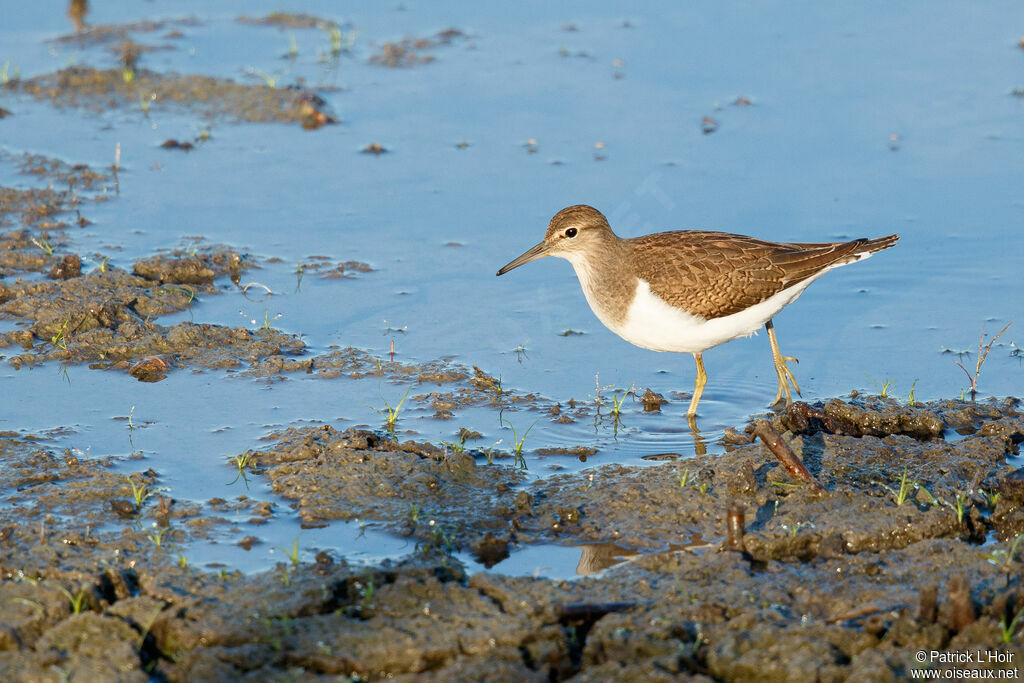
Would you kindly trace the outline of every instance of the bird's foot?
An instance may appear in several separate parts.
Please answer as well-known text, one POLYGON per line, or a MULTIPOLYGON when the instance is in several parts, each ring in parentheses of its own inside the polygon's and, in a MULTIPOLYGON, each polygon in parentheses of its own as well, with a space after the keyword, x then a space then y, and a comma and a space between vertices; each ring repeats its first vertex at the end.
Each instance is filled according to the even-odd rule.
POLYGON ((787 357, 779 355, 774 358, 777 375, 779 383, 777 393, 771 404, 773 406, 779 405, 784 399, 786 407, 792 403, 791 387, 799 397, 802 394, 794 374, 787 366, 787 362, 800 363, 795 357, 787 357))

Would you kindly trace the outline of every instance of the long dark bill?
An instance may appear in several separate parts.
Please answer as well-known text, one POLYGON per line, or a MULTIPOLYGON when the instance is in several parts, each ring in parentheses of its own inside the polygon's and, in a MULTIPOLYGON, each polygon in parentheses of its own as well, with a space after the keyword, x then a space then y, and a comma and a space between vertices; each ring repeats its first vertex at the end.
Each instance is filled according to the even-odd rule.
POLYGON ((547 245, 543 242, 536 245, 503 267, 495 274, 499 276, 513 269, 530 262, 546 256, 547 245))

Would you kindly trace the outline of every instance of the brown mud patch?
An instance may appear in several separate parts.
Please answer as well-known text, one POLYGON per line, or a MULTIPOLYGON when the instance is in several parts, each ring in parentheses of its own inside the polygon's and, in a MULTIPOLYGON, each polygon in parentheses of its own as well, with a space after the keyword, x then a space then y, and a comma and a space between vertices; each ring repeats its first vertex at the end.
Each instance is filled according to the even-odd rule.
POLYGON ((101 111, 114 108, 140 106, 140 102, 146 102, 146 106, 173 105, 195 110, 208 117, 224 116, 241 122, 297 122, 308 128, 316 128, 337 120, 326 112, 326 103, 317 95, 309 91, 266 85, 241 84, 230 80, 200 75, 163 74, 140 68, 99 69, 85 66, 72 66, 53 73, 9 82, 6 88, 49 102, 58 107, 75 107, 101 111))
MULTIPOLYGON (((952 441, 899 434, 906 408, 875 398, 846 405, 844 426, 893 432, 861 436, 830 432, 821 424, 781 434, 826 489, 822 494, 796 483, 761 443, 734 444, 727 453, 641 468, 610 465, 532 483, 524 472, 472 452, 406 442, 365 431, 310 427, 270 435, 267 449, 247 453, 253 471, 261 472, 309 524, 356 517, 409 536, 415 543, 404 561, 356 567, 324 550, 258 575, 200 573, 148 538, 165 522, 183 540, 219 524, 217 514, 236 507, 255 516, 274 513, 268 502, 212 500, 204 507, 154 496, 135 509, 132 484, 110 472, 110 461, 50 452, 39 441, 15 435, 0 436, 1 548, 0 669, 4 678, 97 675, 143 680, 266 680, 298 673, 372 680, 418 674, 437 680, 672 680, 689 675, 718 680, 891 678, 946 664, 916 659, 917 651, 994 653, 992 659, 970 666, 979 670, 1019 667, 1024 646, 1009 624, 1024 606, 1021 572, 1024 550, 1010 543, 1019 533, 1024 490, 1019 472, 1007 463, 1024 437, 1024 418, 1015 401, 972 404, 952 401, 913 406, 914 413, 971 434, 952 441), (484 564, 498 563, 517 547, 540 542, 581 547, 580 573, 620 564, 573 581, 465 573, 456 553, 471 552, 484 564), (729 507, 744 511, 736 551, 724 549, 729 507)), ((797 406, 774 420, 777 430, 790 413, 825 412, 825 405, 797 406)), ((134 487, 160 485, 155 472, 131 474, 134 487)))
POLYGON ((0 228, 14 225, 41 231, 37 236, 24 232, 0 235, 0 277, 20 271, 44 270, 42 256, 48 255, 60 238, 49 233, 74 226, 83 227, 91 223, 81 212, 88 202, 107 201, 111 175, 82 164, 69 164, 63 160, 36 154, 13 154, 0 150, 0 162, 16 164, 20 174, 48 186, 37 188, 0 187, 0 228), (73 212, 74 218, 66 215, 73 212))
POLYGON ((237 22, 245 24, 275 27, 281 29, 287 28, 298 29, 318 29, 328 31, 334 28, 340 28, 338 22, 306 13, 296 13, 280 11, 276 11, 262 17, 256 17, 244 15, 238 17, 237 22))
POLYGON ((450 46, 456 42, 465 40, 469 37, 459 29, 449 28, 431 37, 421 38, 408 37, 396 42, 387 42, 380 46, 379 52, 372 55, 369 60, 371 64, 393 68, 411 67, 429 63, 437 60, 432 51, 440 47, 450 46))
POLYGON ((161 31, 173 32, 163 37, 170 38, 181 37, 180 29, 197 27, 202 24, 197 18, 168 19, 162 20, 144 20, 133 22, 114 24, 85 24, 83 20, 86 13, 84 8, 79 19, 81 28, 73 33, 62 35, 52 41, 61 44, 74 44, 82 46, 98 45, 128 40, 131 33, 153 33, 161 31))
MULTIPOLYGON (((132 361, 156 356, 166 366, 216 368, 256 367, 275 356, 300 354, 305 346, 299 339, 269 327, 253 330, 190 322, 163 327, 153 319, 179 311, 190 310, 200 296, 221 293, 214 279, 227 274, 237 287, 241 274, 254 265, 233 251, 218 247, 172 252, 136 260, 132 274, 99 260, 89 272, 82 273, 82 260, 75 254, 60 254, 61 244, 46 243, 50 250, 39 249, 40 240, 26 230, 0 234, 0 267, 11 274, 50 269, 50 280, 0 280, 0 316, 20 322, 19 329, 0 335, 0 347, 21 349, 7 360, 16 367, 54 361, 65 363, 90 363, 93 367, 132 370, 132 361)), ((157 376, 146 372, 147 379, 157 376)))

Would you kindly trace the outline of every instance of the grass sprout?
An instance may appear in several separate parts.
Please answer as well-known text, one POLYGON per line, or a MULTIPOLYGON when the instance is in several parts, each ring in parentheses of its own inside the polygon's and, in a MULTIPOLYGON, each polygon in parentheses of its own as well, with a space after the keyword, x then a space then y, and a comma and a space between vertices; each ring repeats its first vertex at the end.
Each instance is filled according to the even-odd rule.
POLYGON ((385 405, 384 411, 371 406, 367 406, 384 417, 386 422, 386 427, 389 432, 394 432, 395 426, 399 417, 403 405, 410 392, 411 392, 411 385, 399 402, 393 408, 387 400, 382 397, 385 405))
POLYGON ((84 586, 77 594, 73 594, 61 585, 57 585, 57 589, 69 600, 73 614, 77 614, 81 613, 85 604, 85 599, 88 593, 86 588, 84 586))
POLYGON ((997 549, 989 553, 983 555, 983 557, 1004 570, 1004 571, 1009 572, 1012 565, 1016 558, 1017 550, 1018 546, 1024 538, 1024 534, 1021 534, 1016 537, 1008 550, 1002 549, 997 549))
POLYGON ((135 503, 136 511, 140 509, 142 504, 151 494, 145 482, 141 483, 141 485, 136 485, 135 481, 130 476, 126 476, 126 479, 131 486, 133 498, 135 503))
POLYGON ((526 430, 520 439, 517 432, 511 421, 504 419, 499 413, 499 421, 503 426, 507 426, 513 432, 513 454, 515 461, 515 466, 520 467, 522 469, 528 469, 523 452, 525 441, 529 433, 536 424, 536 421, 526 430))
POLYGON ((287 558, 290 562, 293 568, 298 568, 300 564, 299 554, 300 556, 299 541, 299 537, 302 535, 300 534, 295 537, 291 550, 289 550, 283 547, 276 547, 276 549, 281 551, 287 558))
POLYGON ((227 485, 234 485, 241 477, 248 489, 248 483, 246 473, 246 469, 249 463, 250 457, 249 453, 234 456, 234 461, 237 468, 237 474, 235 479, 227 485))
POLYGON ((865 373, 865 376, 878 392, 880 397, 887 398, 888 396, 889 389, 896 384, 896 380, 887 380, 884 382, 880 382, 865 373))
POLYGON ((1004 643, 1009 644, 1012 640, 1017 630, 1024 615, 1024 607, 1022 607, 1016 614, 1009 624, 1007 624, 1005 614, 1002 618, 1000 623, 1002 640, 1004 643))

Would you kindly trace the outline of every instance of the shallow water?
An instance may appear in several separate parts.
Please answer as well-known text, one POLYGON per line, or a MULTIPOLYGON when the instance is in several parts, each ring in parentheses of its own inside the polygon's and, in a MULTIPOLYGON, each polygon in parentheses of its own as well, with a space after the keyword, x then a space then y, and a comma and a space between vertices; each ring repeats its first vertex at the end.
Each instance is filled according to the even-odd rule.
MULTIPOLYGON (((622 237, 672 228, 703 227, 786 241, 817 241, 901 233, 899 246, 820 280, 775 320, 783 352, 802 361, 794 370, 809 400, 889 388, 899 398, 958 397, 967 385, 956 359, 973 368, 979 331, 991 334, 1017 319, 986 360, 980 383, 983 395, 1020 394, 1024 384, 1019 325, 1024 323, 1020 286, 1024 99, 1010 94, 1024 83, 1024 52, 1016 44, 1024 16, 1018 2, 992 2, 966 10, 952 4, 864 5, 840 13, 820 5, 685 7, 668 4, 624 12, 613 3, 520 4, 498 10, 473 4, 350 4, 341 16, 332 2, 272 2, 208 10, 205 3, 104 3, 87 16, 91 24, 195 16, 180 40, 162 40, 163 32, 134 35, 139 42, 174 46, 142 56, 143 67, 260 81, 253 71, 340 89, 323 94, 342 123, 312 133, 284 124, 237 124, 155 104, 94 113, 3 95, 0 104, 15 114, 0 123, 0 145, 9 153, 31 152, 107 167, 120 143, 122 167, 114 200, 86 207, 91 226, 66 232, 79 254, 103 253, 121 268, 156 250, 191 244, 194 236, 279 262, 245 274, 276 292, 266 300, 249 300, 231 288, 161 322, 188 319, 257 328, 265 321, 304 338, 312 355, 335 345, 357 347, 412 363, 448 358, 500 378, 504 387, 566 404, 650 387, 671 401, 656 415, 627 398, 619 430, 608 420, 557 424, 540 412, 504 413, 520 433, 533 424, 526 444, 533 475, 612 462, 645 463, 644 456, 717 449, 722 430, 766 409, 776 387, 765 335, 734 341, 705 354, 709 379, 695 437, 682 418, 694 373, 692 358, 637 349, 605 330, 589 310, 569 265, 550 258, 496 279, 493 272, 539 240, 550 216, 565 205, 584 202, 602 209, 622 237), (311 12, 358 28, 352 52, 322 63, 329 46, 323 31, 250 26, 234 20, 282 9, 311 12), (452 26, 469 37, 430 51, 437 61, 407 69, 385 69, 366 62, 384 41, 433 34, 452 26), (325 280, 306 272, 297 290, 296 263, 314 254, 369 263, 375 270, 347 280, 325 280), (535 447, 597 447, 584 464, 571 456, 531 456, 535 447), (192 139, 205 130, 213 136, 191 153, 159 149, 167 138, 192 139), (379 158, 357 152, 374 141, 390 150, 379 158), (299 50, 296 60, 283 59, 292 34, 299 50), (719 124, 711 135, 700 130, 704 116, 719 124)), ((375 407, 401 399, 409 384, 293 377, 273 382, 218 372, 177 371, 160 384, 140 384, 128 375, 50 366, 18 371, 3 363, 0 374, 7 396, 0 428, 35 432, 63 425, 75 429, 56 442, 96 454, 145 454, 140 467, 153 467, 176 497, 199 500, 241 493, 229 459, 277 427, 311 422, 380 426, 375 407), (132 407, 137 428, 129 445, 125 419, 132 407)), ((105 47, 51 42, 72 29, 63 8, 32 6, 0 26, 0 66, 10 58, 25 78, 76 63, 107 67, 115 60, 105 47)), ((398 425, 408 438, 451 441, 461 425, 479 431, 483 447, 513 438, 492 408, 461 409, 451 421, 434 420, 429 406, 408 403, 398 425)), ((274 560, 273 546, 290 546, 298 525, 280 516, 257 532, 265 541, 240 559, 241 551, 196 550, 205 561, 255 567, 274 560)), ((331 525, 335 532, 303 531, 301 543, 368 558, 407 552, 404 540, 375 540, 377 552, 359 551, 351 525, 331 525)), ((574 564, 534 548, 520 569, 574 564)), ((0 162, 0 182, 28 187, 34 182, 0 162)))

